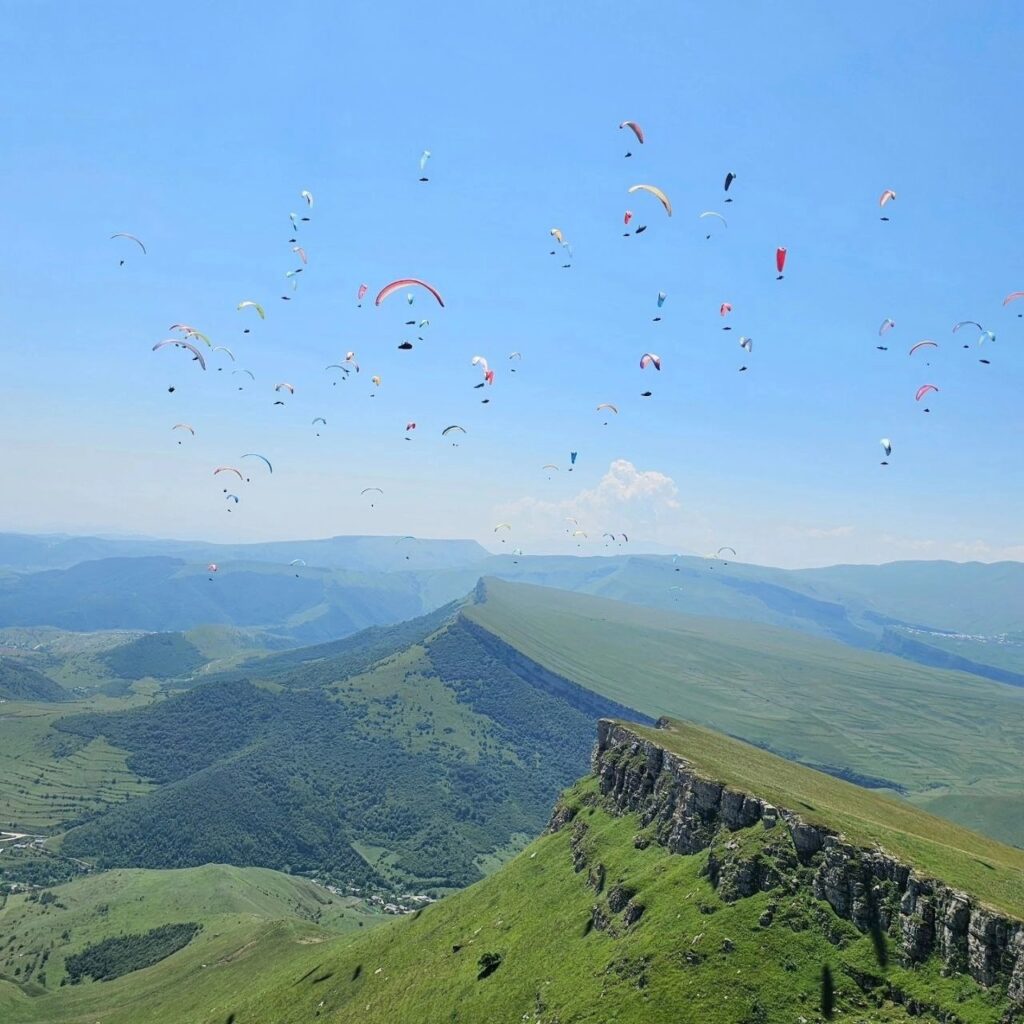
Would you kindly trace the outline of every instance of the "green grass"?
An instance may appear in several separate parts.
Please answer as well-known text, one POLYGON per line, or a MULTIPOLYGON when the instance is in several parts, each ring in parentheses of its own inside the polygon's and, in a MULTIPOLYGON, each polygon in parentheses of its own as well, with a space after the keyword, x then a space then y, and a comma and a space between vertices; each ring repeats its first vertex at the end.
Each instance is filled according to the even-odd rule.
POLYGON ((701 776, 718 781, 743 792, 751 793, 800 815, 804 820, 840 831, 853 844, 868 847, 879 846, 927 875, 966 891, 992 907, 1024 920, 1024 852, 944 820, 888 795, 856 786, 781 758, 750 745, 686 722, 672 721, 670 728, 654 729, 622 723, 634 733, 684 757, 701 776))
POLYGON ((76 738, 52 733, 50 727, 57 718, 77 711, 122 709, 144 701, 95 698, 88 701, 54 704, 8 702, 0 705, 0 828, 31 832, 50 832, 66 821, 74 820, 148 791, 152 786, 126 767, 125 753, 114 748, 102 736, 83 744, 76 738))
POLYGON ((265 869, 210 865, 198 868, 163 871, 121 870, 88 876, 49 890, 57 901, 43 905, 23 895, 9 897, 0 914, 0 1017, 5 1021, 47 1021, 108 1018, 108 1011, 130 1013, 149 1004, 156 1013, 171 990, 173 1005, 192 999, 191 989, 210 989, 207 979, 230 973, 233 984, 249 985, 248 969, 233 967, 268 945, 281 957, 296 941, 313 944, 378 923, 383 919, 305 880, 265 869), (185 921, 199 921, 204 928, 186 948, 154 966, 113 981, 61 987, 66 958, 103 939, 185 921))
MULTIPOLYGON (((934 962, 912 972, 899 966, 894 956, 885 968, 876 964, 870 941, 803 890, 794 895, 775 891, 725 904, 702 875, 708 854, 677 857, 654 845, 638 852, 632 840, 639 827, 636 817, 613 818, 600 810, 583 807, 579 819, 587 824, 588 866, 603 863, 607 880, 600 896, 587 883, 588 871, 574 872, 569 847, 572 827, 537 841, 496 875, 425 910, 419 917, 387 926, 348 944, 345 939, 294 962, 289 980, 222 1007, 236 1014, 237 1024, 308 1021, 316 1015, 329 1022, 359 1020, 361 1024, 505 1021, 617 1022, 621 1024, 675 1024, 682 1020, 735 1024, 757 1020, 818 1020, 820 965, 828 962, 837 980, 837 1007, 848 1020, 908 1021, 906 1009, 884 1000, 878 1008, 866 1002, 846 971, 864 971, 916 998, 950 1010, 968 1024, 998 1021, 1006 1004, 1003 992, 985 992, 964 977, 941 978, 934 962), (595 904, 604 905, 614 884, 628 885, 647 909, 639 923, 627 930, 613 913, 619 934, 585 928, 595 904), (491 976, 479 981, 479 960, 484 953, 499 953, 503 963, 491 976), (769 927, 759 927, 759 917, 772 904, 777 920, 769 927), (301 976, 316 964, 317 984, 301 976)), ((736 836, 750 853, 782 838, 756 827, 736 836)), ((593 789, 586 782, 574 794, 581 803, 593 789)))
POLYGON ((968 798, 989 799, 1001 812, 979 823, 976 815, 966 820, 1004 841, 1024 845, 1024 798, 1020 786, 1020 767, 1024 757, 1024 690, 986 681, 975 676, 936 669, 788 631, 750 623, 685 616, 551 589, 487 580, 487 602, 464 609, 465 614, 538 663, 594 691, 649 715, 683 717, 770 748, 790 758, 887 779, 921 803, 949 794, 965 798, 964 804, 947 803, 949 813, 959 813, 968 798))

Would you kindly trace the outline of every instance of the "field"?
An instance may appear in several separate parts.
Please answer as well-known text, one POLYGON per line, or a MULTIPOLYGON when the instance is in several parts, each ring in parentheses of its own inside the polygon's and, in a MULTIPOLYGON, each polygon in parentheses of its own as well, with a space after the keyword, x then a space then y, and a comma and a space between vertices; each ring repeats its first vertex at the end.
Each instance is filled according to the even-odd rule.
POLYGON ((980 823, 975 812, 969 823, 1008 843, 1024 844, 1024 796, 1020 788, 1020 766, 1024 757, 1024 690, 961 673, 926 668, 906 661, 767 626, 673 614, 555 590, 487 580, 485 602, 467 608, 463 613, 538 663, 594 691, 654 717, 665 715, 684 718, 767 747, 789 758, 843 772, 856 780, 904 792, 922 805, 944 797, 943 810, 958 817, 970 800, 987 800, 991 813, 980 823))
MULTIPOLYGON (((24 895, 11 896, 0 912, 0 1016, 5 1022, 75 1020, 126 1020, 136 1012, 169 1013, 168 992, 173 990, 174 1012, 194 1001, 208 1007, 226 974, 232 987, 244 988, 278 959, 304 944, 315 945, 337 935, 379 923, 383 917, 358 908, 350 898, 336 896, 306 880, 263 869, 208 865, 198 868, 167 871, 123 870, 87 876, 49 890, 54 900, 44 903, 24 895), (65 958, 102 939, 125 933, 138 934, 163 924, 196 921, 204 927, 187 947, 155 965, 111 981, 62 986, 65 958), (107 1012, 117 1003, 125 1017, 107 1012)), ((151 1019, 175 1020, 173 1013, 151 1019)))
POLYGON ((79 711, 124 709, 145 702, 141 699, 115 700, 100 697, 85 701, 55 705, 15 702, 0 703, 0 827, 32 833, 52 831, 64 822, 86 816, 149 790, 149 784, 126 768, 124 753, 110 746, 102 737, 83 743, 74 737, 51 732, 50 726, 59 717, 79 711))

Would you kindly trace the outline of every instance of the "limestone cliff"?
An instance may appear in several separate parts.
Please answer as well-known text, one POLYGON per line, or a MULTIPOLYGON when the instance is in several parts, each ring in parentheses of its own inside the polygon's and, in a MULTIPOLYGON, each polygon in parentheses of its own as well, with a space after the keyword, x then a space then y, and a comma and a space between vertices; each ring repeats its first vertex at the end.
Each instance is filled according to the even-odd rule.
MULTIPOLYGON (((656 841, 674 853, 691 854, 716 846, 709 860, 708 874, 724 898, 733 898, 786 885, 788 871, 731 860, 716 847, 723 834, 762 823, 767 829, 779 828, 792 864, 809 875, 815 896, 828 902, 837 914, 865 932, 879 930, 892 937, 906 962, 914 964, 932 956, 940 957, 945 971, 967 973, 982 986, 1005 986, 1011 1002, 1024 1008, 1024 923, 982 906, 978 900, 933 878, 927 878, 883 850, 858 848, 830 829, 808 822, 792 811, 701 776, 687 760, 611 720, 602 719, 592 763, 604 804, 618 813, 636 813, 644 826, 650 826, 656 841)), ((551 828, 566 824, 556 809, 551 828)))

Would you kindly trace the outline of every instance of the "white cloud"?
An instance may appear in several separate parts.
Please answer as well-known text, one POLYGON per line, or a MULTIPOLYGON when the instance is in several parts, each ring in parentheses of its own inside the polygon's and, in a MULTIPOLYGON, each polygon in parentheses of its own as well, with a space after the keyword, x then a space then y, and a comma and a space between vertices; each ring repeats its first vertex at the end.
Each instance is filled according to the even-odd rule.
POLYGON ((529 539, 531 543, 551 541, 565 533, 568 517, 575 518, 593 541, 604 532, 636 534, 639 539, 667 543, 678 539, 679 527, 683 518, 678 488, 672 477, 655 470, 640 470, 627 459, 614 460, 596 485, 559 502, 525 496, 496 510, 497 517, 515 523, 516 537, 529 539))

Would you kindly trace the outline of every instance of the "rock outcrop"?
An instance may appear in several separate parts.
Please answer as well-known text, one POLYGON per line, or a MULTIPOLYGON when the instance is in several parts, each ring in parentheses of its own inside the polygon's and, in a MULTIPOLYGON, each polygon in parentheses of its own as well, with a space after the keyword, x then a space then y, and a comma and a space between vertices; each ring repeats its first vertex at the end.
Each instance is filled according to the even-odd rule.
MULTIPOLYGON (((906 963, 918 963, 933 955, 940 958, 946 971, 965 973, 983 986, 1006 985, 1010 1001, 1024 1008, 1024 923, 981 906, 977 900, 936 880, 924 877, 883 850, 858 848, 825 827, 802 820, 798 814, 699 775, 686 760, 610 720, 600 720, 592 767, 605 803, 618 813, 634 812, 657 843, 678 854, 693 854, 713 846, 724 830, 735 831, 761 823, 767 828, 787 829, 792 842, 793 866, 810 872, 815 897, 827 901, 838 916, 848 920, 863 932, 879 930, 893 936, 906 963)), ((724 884, 723 898, 738 898, 785 884, 779 871, 723 861, 712 852, 708 870, 714 885, 724 884)))

